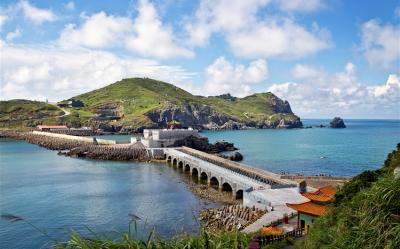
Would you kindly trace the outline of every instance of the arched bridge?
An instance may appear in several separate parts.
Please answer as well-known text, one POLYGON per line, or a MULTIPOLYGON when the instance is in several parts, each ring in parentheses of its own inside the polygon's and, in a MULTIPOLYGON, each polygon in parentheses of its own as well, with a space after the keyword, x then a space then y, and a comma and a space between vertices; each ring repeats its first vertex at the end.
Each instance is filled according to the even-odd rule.
POLYGON ((243 195, 243 191, 252 188, 256 189, 261 188, 273 188, 292 187, 297 186, 297 183, 293 181, 285 179, 281 179, 279 175, 266 171, 254 168, 213 155, 186 147, 180 148, 165 148, 164 151, 166 160, 174 166, 198 178, 199 181, 207 182, 207 184, 216 188, 222 191, 232 191, 233 196, 240 199, 243 195))

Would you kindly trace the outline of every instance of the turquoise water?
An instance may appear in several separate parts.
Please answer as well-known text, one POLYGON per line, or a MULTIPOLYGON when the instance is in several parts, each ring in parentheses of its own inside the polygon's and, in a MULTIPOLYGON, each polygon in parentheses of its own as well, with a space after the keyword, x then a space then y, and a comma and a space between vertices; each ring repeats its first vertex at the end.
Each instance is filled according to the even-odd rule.
MULTIPOLYGON (((71 229, 89 235, 86 225, 97 232, 108 232, 114 230, 127 231, 129 221, 128 214, 132 213, 142 218, 138 225, 143 227, 146 219, 148 229, 154 225, 161 235, 168 237, 183 230, 195 233, 199 227, 194 215, 203 207, 213 205, 194 196, 183 182, 181 174, 162 164, 100 161, 76 159, 60 156, 55 151, 51 151, 23 142, 0 138, 0 214, 8 213, 20 216, 46 231, 51 236, 60 240, 67 239, 71 229)), ((335 175, 352 176, 364 170, 378 168, 400 140, 400 121, 364 120, 347 120, 348 129, 315 128, 309 129, 279 130, 211 131, 201 133, 213 141, 223 139, 235 143, 245 157, 244 163, 276 172, 302 173, 312 175, 321 173, 335 175)), ((49 242, 48 238, 21 221, 13 223, 0 219, 0 236, 1 248, 39 248, 49 242)), ((327 124, 328 120, 305 120, 304 124, 327 124)), ((114 136, 109 139, 127 140, 128 136, 114 136)))
MULTIPOLYGON (((162 164, 98 161, 75 159, 57 155, 56 151, 50 151, 24 142, 0 139, 1 158, 0 163, 0 214, 12 214, 20 216, 47 232, 52 237, 61 240, 67 239, 71 229, 85 234, 89 233, 85 225, 97 232, 109 232, 115 229, 119 231, 127 231, 129 222, 128 214, 132 213, 143 219, 138 222, 139 227, 144 227, 146 221, 148 231, 155 225, 158 232, 164 236, 170 236, 183 230, 193 233, 197 231, 198 225, 194 215, 203 207, 210 206, 209 202, 196 198, 183 182, 180 173, 162 164)), ((22 222, 11 222, 0 220, 0 248, 39 248, 49 241, 44 235, 36 231, 30 226, 22 222)))
MULTIPOLYGON (((243 163, 278 173, 287 172, 295 174, 299 173, 307 175, 326 174, 338 176, 353 176, 365 170, 379 168, 389 152, 393 150, 400 141, 400 120, 346 120, 347 129, 318 128, 285 130, 256 130, 234 131, 208 131, 201 133, 212 141, 224 139, 234 143, 240 150, 244 157, 243 163)), ((311 125, 328 124, 329 120, 303 120, 304 126, 311 125)))

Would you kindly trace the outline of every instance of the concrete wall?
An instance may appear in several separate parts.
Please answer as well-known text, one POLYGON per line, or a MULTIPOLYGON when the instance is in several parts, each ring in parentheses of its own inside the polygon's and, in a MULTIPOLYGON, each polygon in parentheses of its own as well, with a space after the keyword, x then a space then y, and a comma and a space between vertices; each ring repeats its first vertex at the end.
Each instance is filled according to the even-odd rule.
POLYGON ((144 145, 149 148, 169 147, 173 146, 176 140, 179 140, 187 137, 192 135, 195 136, 199 136, 198 132, 197 130, 179 129, 165 129, 163 130, 159 129, 146 129, 143 131, 144 137, 142 140, 143 145, 144 145))
POLYGON ((245 196, 245 190, 251 187, 256 187, 256 188, 261 186, 266 187, 270 187, 265 184, 262 185, 257 181, 251 178, 242 175, 222 167, 215 165, 211 163, 189 155, 174 149, 168 148, 164 150, 166 155, 166 159, 171 158, 171 162, 176 161, 177 166, 181 161, 184 167, 189 164, 190 170, 191 175, 195 168, 198 172, 198 177, 200 178, 201 173, 204 172, 207 174, 207 179, 209 182, 211 178, 214 177, 218 180, 219 188, 221 189, 223 184, 227 183, 231 186, 232 190, 232 195, 235 196, 237 191, 242 190, 245 196))
POLYGON ((262 210, 266 210, 270 211, 271 209, 271 203, 266 200, 262 198, 252 194, 252 192, 248 192, 244 191, 243 196, 243 206, 248 207, 250 208, 255 207, 262 210))
MULTIPOLYGON (((53 133, 49 132, 33 131, 33 134, 41 135, 58 138, 65 139, 74 140, 78 141, 89 142, 89 143, 93 142, 93 138, 89 137, 82 137, 69 135, 53 133)), ((116 144, 116 142, 115 140, 111 140, 99 139, 96 138, 98 144, 107 145, 111 145, 116 144)))
POLYGON ((182 139, 189 136, 193 135, 194 136, 198 136, 198 132, 197 130, 179 129, 170 129, 168 130, 157 130, 153 131, 153 139, 173 139, 177 140, 178 139, 182 139))

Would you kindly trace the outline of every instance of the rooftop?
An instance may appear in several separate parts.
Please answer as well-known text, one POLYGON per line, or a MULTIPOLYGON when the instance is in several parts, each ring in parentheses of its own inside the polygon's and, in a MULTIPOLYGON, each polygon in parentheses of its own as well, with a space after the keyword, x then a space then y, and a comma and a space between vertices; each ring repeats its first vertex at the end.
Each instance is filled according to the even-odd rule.
POLYGON ((63 125, 38 125, 37 128, 42 129, 68 129, 68 127, 63 125))
POLYGON ((287 204, 287 206, 299 212, 300 213, 302 213, 313 216, 320 216, 326 213, 328 207, 320 205, 314 203, 310 201, 307 202, 306 202, 298 204, 287 204))

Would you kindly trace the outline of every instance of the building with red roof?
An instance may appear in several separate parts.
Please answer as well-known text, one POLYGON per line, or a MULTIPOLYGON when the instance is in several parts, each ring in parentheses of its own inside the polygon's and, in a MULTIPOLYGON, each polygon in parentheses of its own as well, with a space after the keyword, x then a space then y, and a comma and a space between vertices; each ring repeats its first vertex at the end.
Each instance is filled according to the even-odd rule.
POLYGON ((309 228, 316 218, 326 213, 328 209, 327 205, 333 198, 336 193, 336 188, 331 186, 327 186, 318 189, 318 191, 301 193, 304 197, 310 200, 305 202, 295 204, 287 203, 287 206, 297 211, 298 222, 297 223, 298 228, 304 228, 307 234, 309 228))

